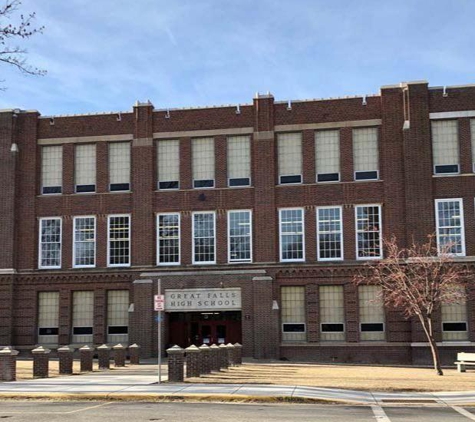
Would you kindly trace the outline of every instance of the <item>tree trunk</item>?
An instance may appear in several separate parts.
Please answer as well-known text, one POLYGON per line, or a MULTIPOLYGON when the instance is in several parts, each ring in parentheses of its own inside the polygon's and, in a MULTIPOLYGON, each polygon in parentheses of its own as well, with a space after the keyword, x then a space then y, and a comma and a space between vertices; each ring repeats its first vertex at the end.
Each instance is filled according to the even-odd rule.
POLYGON ((421 323, 429 343, 431 350, 433 361, 434 368, 436 371, 437 375, 443 376, 443 373, 440 362, 440 358, 438 348, 435 340, 433 336, 432 322, 431 316, 427 316, 427 321, 425 321, 423 317, 419 316, 421 323))

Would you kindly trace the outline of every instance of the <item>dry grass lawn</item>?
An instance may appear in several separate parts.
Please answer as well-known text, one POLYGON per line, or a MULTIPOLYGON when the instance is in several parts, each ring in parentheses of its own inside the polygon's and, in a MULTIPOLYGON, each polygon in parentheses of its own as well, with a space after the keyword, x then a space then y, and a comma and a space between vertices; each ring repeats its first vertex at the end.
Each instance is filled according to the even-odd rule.
POLYGON ((432 368, 389 367, 375 366, 301 364, 264 364, 246 363, 239 367, 234 367, 219 373, 214 373, 197 378, 187 378, 185 382, 196 383, 231 383, 254 384, 293 385, 377 391, 460 391, 475 390, 475 370, 464 373, 459 373, 454 369, 444 369, 444 376, 437 376, 432 368))
MULTIPOLYGON (((17 380, 33 379, 33 360, 17 360, 17 380)), ((55 360, 50 360, 49 365, 49 377, 55 377, 59 376, 59 362, 55 360)), ((80 361, 74 361, 73 366, 73 371, 76 375, 80 373, 80 361)), ((97 368, 97 364, 98 363, 94 362, 94 370, 98 369, 97 368)))

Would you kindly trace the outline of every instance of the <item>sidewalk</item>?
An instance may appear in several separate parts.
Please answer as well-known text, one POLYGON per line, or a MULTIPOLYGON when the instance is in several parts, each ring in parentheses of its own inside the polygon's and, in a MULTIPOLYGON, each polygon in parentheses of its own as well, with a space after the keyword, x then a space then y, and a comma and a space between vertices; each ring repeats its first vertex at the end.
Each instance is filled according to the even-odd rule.
MULTIPOLYGON (((98 399, 137 397, 137 396, 154 398, 170 396, 180 397, 199 398, 207 397, 211 400, 229 400, 233 398, 261 399, 268 397, 287 399, 308 399, 368 405, 403 404, 411 403, 441 405, 460 405, 475 404, 475 391, 457 392, 401 393, 383 393, 312 387, 247 384, 194 384, 182 383, 170 384, 166 383, 158 384, 158 375, 155 368, 141 366, 120 370, 52 378, 0 383, 0 397, 25 397, 46 396, 80 399, 91 395, 98 399)), ((166 370, 161 380, 166 381, 166 370)))

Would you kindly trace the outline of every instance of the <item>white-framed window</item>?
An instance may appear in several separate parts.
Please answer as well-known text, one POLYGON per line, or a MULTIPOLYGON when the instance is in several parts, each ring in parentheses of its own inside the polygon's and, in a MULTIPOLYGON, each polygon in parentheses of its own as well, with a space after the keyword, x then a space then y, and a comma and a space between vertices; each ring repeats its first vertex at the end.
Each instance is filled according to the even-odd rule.
POLYGON ((179 140, 158 140, 157 143, 158 190, 179 189, 180 171, 180 145, 179 140))
POLYGON ((61 255, 62 233, 62 219, 59 217, 48 217, 39 219, 39 265, 38 263, 40 269, 47 269, 61 268, 61 255))
POLYGON ((157 265, 176 265, 180 264, 180 213, 161 213, 157 215, 157 265))
POLYGON ((128 343, 129 309, 129 290, 108 290, 107 295, 107 343, 128 343))
POLYGON ((356 245, 357 259, 378 259, 382 258, 382 236, 381 213, 381 206, 377 204, 371 204, 369 205, 358 205, 355 207, 356 245))
POLYGON ((385 316, 382 298, 382 290, 380 286, 370 285, 361 285, 358 287, 359 309, 360 331, 360 340, 365 341, 381 341, 385 340, 385 316))
POLYGON ((88 344, 93 343, 93 331, 94 309, 94 291, 73 291, 73 298, 72 321, 72 342, 78 344, 88 344))
POLYGON ((305 291, 305 287, 301 286, 286 286, 281 288, 281 312, 282 334, 282 342, 299 342, 306 341, 306 322, 305 291))
POLYGON ((283 133, 278 135, 277 139, 278 145, 278 160, 279 180, 279 184, 287 184, 302 183, 302 133, 283 133))
POLYGON ((130 266, 131 247, 130 242, 130 215, 124 214, 119 215, 108 215, 108 266, 113 267, 130 266))
POLYGON ((318 207, 316 211, 317 219, 317 256, 319 261, 342 260, 343 258, 343 241, 342 210, 341 206, 332 207, 318 207))
POLYGON ((320 319, 320 341, 345 341, 345 326, 344 303, 344 290, 343 286, 319 286, 319 297, 320 319))
POLYGON ((131 147, 130 142, 114 142, 109 144, 109 189, 111 192, 124 191, 130 191, 130 179, 131 157, 131 147))
POLYGON ((59 322, 59 292, 38 292, 38 344, 58 344, 59 322))
POLYGON ((435 204, 437 241, 439 252, 449 253, 458 256, 465 256, 464 216, 463 211, 463 200, 459 198, 455 199, 439 199, 435 200, 435 204))
MULTIPOLYGON (((464 341, 469 340, 467 306, 466 300, 463 300, 458 303, 442 303, 441 308, 442 332, 442 341, 464 341)), ((455 287, 462 291, 459 296, 462 297, 464 296, 463 292, 464 286, 459 286, 455 287)))
POLYGON ((280 261, 287 262, 305 261, 305 250, 304 227, 304 212, 303 208, 295 208, 291 209, 280 209, 279 211, 280 261))
POLYGON ((228 262, 252 262, 252 212, 249 210, 234 210, 232 211, 228 211, 228 262))
POLYGON ((233 187, 246 186, 250 186, 251 182, 251 143, 250 136, 245 135, 243 136, 229 136, 227 139, 227 158, 228 180, 228 186, 233 187))
POLYGON ((432 148, 433 156, 434 174, 456 174, 460 172, 459 163, 458 120, 440 120, 431 122, 432 138, 432 148))
POLYGON ((84 267, 95 267, 96 245, 96 216, 81 216, 79 217, 74 217, 74 231, 73 254, 73 266, 77 268, 84 267))
POLYGON ((215 186, 215 157, 214 138, 197 138, 192 140, 192 163, 193 185, 194 188, 211 188, 215 186))
POLYGON ((75 150, 75 177, 76 193, 82 193, 95 192, 96 188, 96 144, 85 144, 83 145, 76 145, 75 150))
POLYGON ((470 121, 471 131, 471 142, 472 160, 472 171, 475 172, 475 119, 471 119, 470 121))
POLYGON ((352 130, 353 138, 353 149, 354 171, 354 176, 355 180, 374 180, 379 178, 378 139, 378 128, 360 128, 352 130))
POLYGON ((207 211, 208 212, 195 212, 192 214, 193 234, 193 264, 216 264, 216 213, 207 211))
POLYGON ((340 180, 340 130, 320 130, 315 132, 315 159, 317 182, 334 182, 340 180))
POLYGON ((42 154, 42 170, 41 175, 42 187, 41 194, 58 194, 62 193, 63 156, 63 147, 61 146, 43 146, 41 150, 42 154))

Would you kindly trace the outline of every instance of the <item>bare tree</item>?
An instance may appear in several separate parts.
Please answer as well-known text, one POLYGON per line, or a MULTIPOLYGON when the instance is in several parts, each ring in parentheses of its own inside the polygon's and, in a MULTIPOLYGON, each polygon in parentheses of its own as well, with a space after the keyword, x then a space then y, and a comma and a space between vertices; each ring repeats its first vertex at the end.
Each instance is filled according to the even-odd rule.
POLYGON ((46 71, 29 65, 26 58, 27 50, 15 44, 19 41, 27 39, 39 33, 43 32, 44 27, 35 27, 31 25, 35 17, 35 12, 27 15, 17 14, 21 5, 21 0, 5 0, 4 6, 0 6, 0 62, 6 63, 15 67, 25 74, 34 75, 44 75, 46 71), (13 19, 19 23, 14 24, 10 22, 13 19))
POLYGON ((450 246, 441 251, 437 248, 434 236, 428 236, 428 242, 421 245, 414 244, 407 248, 399 248, 395 237, 384 242, 386 258, 376 262, 368 263, 363 271, 353 279, 356 284, 367 284, 378 285, 381 289, 382 301, 385 307, 399 309, 406 318, 417 317, 425 334, 431 349, 434 367, 438 375, 443 375, 436 341, 434 337, 433 317, 435 312, 440 309, 442 304, 460 304, 466 301, 466 284, 469 278, 469 273, 466 267, 454 261, 450 246))

